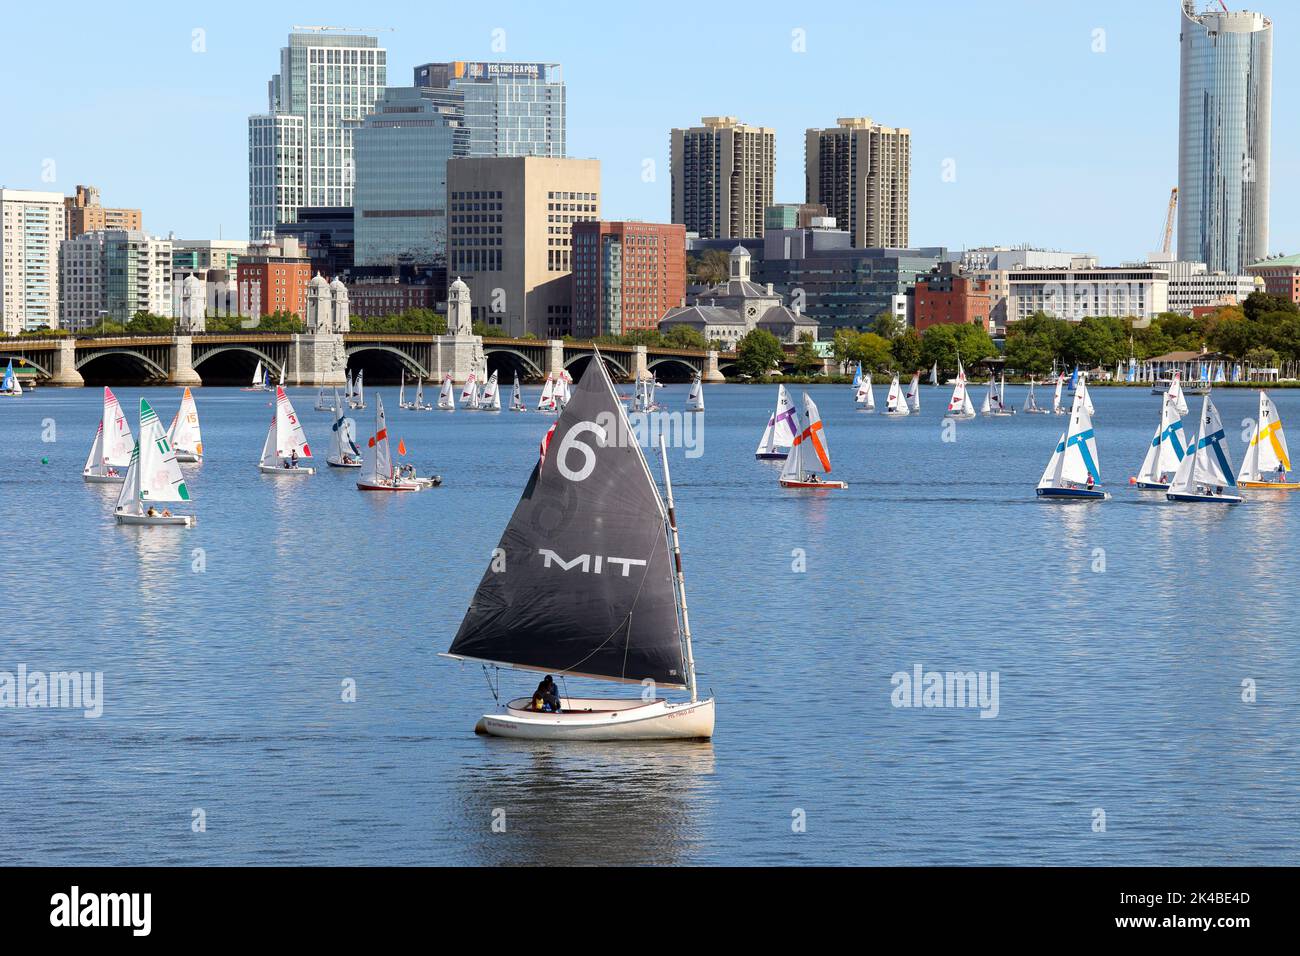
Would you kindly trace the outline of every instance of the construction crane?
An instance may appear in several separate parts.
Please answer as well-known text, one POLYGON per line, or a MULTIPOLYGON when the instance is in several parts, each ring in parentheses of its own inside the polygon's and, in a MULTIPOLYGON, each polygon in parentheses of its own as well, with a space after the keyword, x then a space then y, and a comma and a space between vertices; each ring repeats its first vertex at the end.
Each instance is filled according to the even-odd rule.
POLYGON ((388 34, 393 33, 393 27, 389 26, 300 26, 294 22, 294 30, 310 30, 314 33, 322 34, 327 33, 362 34, 388 34))
POLYGON ((1171 191, 1168 207, 1167 216, 1164 231, 1162 251, 1167 255, 1171 253, 1171 246, 1178 195, 1178 187, 1175 186, 1171 191))

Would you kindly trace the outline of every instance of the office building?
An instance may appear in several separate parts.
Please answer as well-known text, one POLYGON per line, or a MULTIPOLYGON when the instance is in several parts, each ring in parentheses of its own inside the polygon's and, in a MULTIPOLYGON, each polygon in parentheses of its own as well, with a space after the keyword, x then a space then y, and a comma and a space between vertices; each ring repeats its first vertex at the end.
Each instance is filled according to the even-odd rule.
POLYGON ((1048 268, 1012 270, 1007 275, 1008 288, 1007 323, 1020 320, 1039 312, 1074 322, 1093 316, 1109 316, 1133 318, 1142 324, 1168 310, 1169 272, 1163 265, 1098 266, 1095 258, 1085 257, 1075 260, 1068 269, 1048 268))
POLYGON ((357 171, 354 210, 355 247, 354 262, 357 266, 433 265, 445 269, 447 217, 447 164, 450 159, 469 155, 469 134, 460 105, 443 91, 417 88, 389 88, 353 136, 357 171))
POLYGON ((682 305, 686 293, 685 230, 683 225, 624 221, 593 221, 574 223, 572 230, 573 264, 573 334, 581 339, 604 335, 620 335, 632 330, 657 330, 660 318, 671 308, 682 305))
POLYGON ((572 224, 600 219, 600 166, 599 161, 534 157, 505 158, 455 158, 448 163, 449 220, 448 231, 448 275, 462 278, 472 293, 472 321, 485 323, 501 335, 520 336, 529 333, 542 338, 557 338, 572 332, 572 224))
POLYGON ((0 323, 5 335, 14 335, 25 330, 59 327, 59 247, 65 233, 64 212, 65 196, 61 193, 0 188, 0 323))
POLYGON ((464 120, 468 133, 468 155, 472 157, 498 157, 535 156, 561 158, 566 155, 566 90, 560 65, 553 63, 454 61, 417 66, 414 71, 414 85, 419 88, 457 91, 463 98, 464 120))
POLYGON ((816 223, 825 222, 829 217, 826 207, 819 203, 780 203, 767 206, 764 212, 764 230, 783 229, 810 228, 816 223))
POLYGON ((249 244, 246 240, 187 240, 171 238, 173 278, 194 274, 201 278, 211 270, 222 270, 232 274, 236 272, 238 260, 248 254, 249 244))
POLYGON ((1178 260, 1204 262, 1210 271, 1237 274, 1268 254, 1271 127, 1272 22, 1260 13, 1209 8, 1198 15, 1195 0, 1184 0, 1181 11, 1180 103, 1178 189, 1178 260))
POLYGON ((1169 254, 1152 254, 1147 264, 1166 270, 1169 274, 1167 311, 1193 316, 1209 308, 1240 304, 1249 295, 1264 284, 1251 274, 1234 275, 1210 271, 1205 263, 1177 261, 1169 254))
POLYGON ((268 242, 251 244, 248 255, 239 260, 237 268, 237 280, 240 296, 240 315, 261 316, 280 312, 294 314, 305 320, 308 287, 312 277, 310 259, 304 255, 296 238, 287 237, 274 243, 268 242))
POLYGON ((704 117, 700 127, 672 129, 670 146, 671 186, 671 222, 685 225, 686 230, 703 238, 734 239, 760 237, 764 234, 764 211, 772 203, 775 166, 775 133, 773 129, 742 124, 734 117, 704 117))
POLYGON ((1264 290, 1267 294, 1287 299, 1300 305, 1300 255, 1278 255, 1249 264, 1246 268, 1247 274, 1262 281, 1264 290))
POLYGON ((913 291, 910 312, 913 326, 921 333, 934 324, 973 324, 991 332, 992 295, 987 281, 968 276, 951 262, 941 262, 927 274, 918 278, 913 291))
POLYGON ((171 240, 151 236, 139 230, 101 230, 82 234, 76 238, 64 240, 61 247, 61 314, 63 327, 74 331, 91 327, 105 319, 124 324, 139 312, 166 317, 173 317, 173 249, 171 240))
POLYGON ((906 248, 909 239, 910 129, 880 126, 867 117, 840 118, 836 128, 806 130, 805 142, 806 201, 824 205, 839 227, 850 232, 853 246, 861 248, 906 248))
POLYGON ((65 198, 65 238, 73 239, 87 232, 107 230, 142 230, 142 212, 138 209, 102 207, 98 188, 91 186, 77 185, 74 195, 65 198))
POLYGON ((374 37, 331 33, 325 27, 313 31, 292 33, 280 56, 280 71, 268 82, 268 111, 249 118, 249 236, 254 241, 273 237, 276 224, 293 221, 300 206, 349 206, 353 205, 354 165, 352 135, 386 87, 386 52, 374 37))
POLYGON ((288 237, 296 238, 302 251, 310 260, 313 274, 319 273, 327 278, 346 277, 353 270, 355 245, 354 211, 352 207, 299 207, 296 222, 278 224, 275 228, 276 240, 288 237))

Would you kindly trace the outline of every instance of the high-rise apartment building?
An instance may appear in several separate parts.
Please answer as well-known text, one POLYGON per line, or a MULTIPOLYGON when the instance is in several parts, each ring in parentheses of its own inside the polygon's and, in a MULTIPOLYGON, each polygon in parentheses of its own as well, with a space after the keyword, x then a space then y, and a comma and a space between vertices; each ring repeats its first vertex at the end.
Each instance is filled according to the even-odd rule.
POLYGON ((452 61, 443 63, 428 63, 414 68, 415 87, 458 91, 463 97, 465 126, 468 130, 468 155, 472 157, 536 156, 562 158, 566 151, 566 90, 560 65, 555 63, 483 62, 452 61))
POLYGON ((599 219, 600 166, 599 161, 540 157, 456 158, 448 162, 448 275, 462 278, 471 291, 473 321, 493 326, 502 335, 521 336, 528 332, 543 338, 556 338, 572 332, 572 224, 599 219))
POLYGON ((1272 23, 1260 13, 1211 9, 1198 15, 1194 0, 1184 0, 1181 10, 1178 248, 1178 260, 1204 262, 1211 272, 1242 273, 1247 266, 1267 256, 1270 171, 1272 23))
POLYGON ((7 336, 24 330, 59 327, 59 246, 64 236, 64 195, 58 192, 0 189, 0 327, 7 336))
POLYGON ((61 249, 61 314, 63 327, 75 330, 91 327, 102 319, 125 323, 139 311, 166 317, 173 316, 172 275, 173 241, 151 236, 139 230, 100 230, 63 241, 61 249))
POLYGON ((671 220, 702 238, 760 238, 764 232, 764 210, 772 204, 775 166, 775 133, 773 129, 742 124, 734 117, 703 117, 701 127, 672 129, 670 146, 671 186, 671 220))
POLYGON ((636 330, 655 330, 668 310, 683 304, 686 290, 685 229, 683 225, 626 221, 587 221, 573 224, 573 332, 576 337, 591 338, 600 335, 619 335, 636 330))
POLYGON ((840 118, 836 128, 806 130, 805 143, 806 201, 825 205, 830 216, 835 218, 839 229, 848 230, 855 248, 906 248, 909 238, 910 129, 880 126, 867 117, 840 118))
POLYGON ((462 95, 457 91, 416 88, 389 88, 353 136, 357 174, 354 202, 355 266, 445 265, 447 225, 447 164, 450 159, 469 155, 469 131, 464 124, 462 95))
POLYGON ((281 53, 280 71, 268 82, 268 112, 249 117, 249 238, 255 241, 273 236, 275 224, 294 220, 299 206, 351 206, 353 201, 354 169, 352 135, 386 86, 386 52, 374 37, 346 34, 330 34, 323 28, 316 32, 293 32, 281 53))
POLYGON ((101 205, 99 191, 96 187, 77 185, 75 194, 65 198, 65 238, 75 238, 87 232, 109 229, 142 230, 142 212, 138 209, 105 207, 101 205))

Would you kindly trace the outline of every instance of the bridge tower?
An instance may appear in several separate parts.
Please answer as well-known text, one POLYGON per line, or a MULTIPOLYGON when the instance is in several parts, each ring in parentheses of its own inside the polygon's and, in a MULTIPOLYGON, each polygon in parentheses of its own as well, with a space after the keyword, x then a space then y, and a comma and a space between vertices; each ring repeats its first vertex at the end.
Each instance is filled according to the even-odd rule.
POLYGON ((486 375, 486 361, 481 337, 473 335, 471 294, 468 287, 459 277, 448 286, 447 335, 435 337, 434 348, 437 366, 436 373, 439 377, 450 371, 455 383, 464 383, 472 371, 480 379, 486 375))

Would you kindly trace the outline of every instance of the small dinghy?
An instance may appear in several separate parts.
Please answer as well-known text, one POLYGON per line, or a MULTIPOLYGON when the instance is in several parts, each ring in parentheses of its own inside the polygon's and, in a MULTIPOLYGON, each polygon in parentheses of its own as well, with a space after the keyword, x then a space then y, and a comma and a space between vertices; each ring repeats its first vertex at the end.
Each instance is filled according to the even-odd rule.
POLYGON ((24 390, 13 369, 13 360, 9 359, 2 380, 0 380, 0 395, 7 397, 22 397, 24 390))
POLYGON ((1132 485, 1141 490, 1167 490, 1186 453, 1184 442, 1186 433, 1173 396, 1167 394, 1162 401, 1162 417, 1137 476, 1132 479, 1132 485))
POLYGON ((517 371, 514 375, 513 389, 509 409, 515 412, 528 412, 527 407, 523 400, 521 386, 517 371))
POLYGON ((703 740, 714 734, 714 700, 698 698, 675 510, 663 441, 659 442, 667 502, 666 507, 598 351, 556 424, 546 454, 538 461, 445 657, 498 669, 502 667, 554 674, 562 679, 585 678, 642 685, 642 694, 624 699, 585 696, 521 697, 484 716, 474 726, 477 734, 556 742, 593 741, 703 740), (675 702, 656 695, 658 689, 686 690, 690 700, 675 702), (557 526, 554 517, 561 512, 568 517, 557 526))
POLYGON ((501 404, 498 383, 498 372, 492 371, 478 399, 478 410, 497 412, 501 411, 501 404))
POLYGON ((261 473, 278 476, 308 476, 314 474, 315 468, 302 464, 314 460, 301 423, 282 385, 276 387, 276 404, 258 467, 261 473))
POLYGON ((414 399, 409 410, 418 411, 425 411, 432 410, 433 406, 425 401, 423 387, 423 376, 417 376, 416 391, 414 399))
POLYGON ((814 401, 804 391, 804 426, 797 435, 782 468, 778 481, 780 486, 786 488, 817 489, 843 489, 848 487, 844 481, 820 479, 819 475, 831 473, 831 461, 823 424, 814 401))
POLYGON ((203 459, 203 447, 196 403, 188 386, 184 391, 180 408, 173 419, 168 432, 168 437, 176 454, 177 460, 183 463, 201 463, 203 459))
POLYGON ((693 379, 691 384, 686 403, 686 411, 691 412, 702 412, 705 410, 702 381, 702 376, 697 373, 693 379))
POLYGON ((331 412, 335 410, 335 404, 337 401, 337 390, 335 390, 335 402, 332 403, 328 394, 328 390, 325 386, 319 389, 314 408, 320 412, 331 412))
POLYGON ((353 390, 348 404, 353 410, 364 409, 367 407, 364 396, 364 385, 363 381, 364 373, 364 369, 360 369, 357 373, 355 381, 353 384, 353 390))
POLYGON ((450 372, 445 374, 441 387, 436 409, 449 412, 454 412, 456 407, 454 397, 454 386, 450 372))
POLYGON ((1240 504, 1244 499, 1230 490, 1237 487, 1225 433, 1219 414, 1208 392, 1204 395, 1199 424, 1199 433, 1189 451, 1182 460, 1166 494, 1168 501, 1189 503, 1240 504))
POLYGON ((1288 448, 1276 407, 1265 391, 1260 391, 1259 409, 1253 433, 1247 448, 1237 483, 1238 487, 1274 490, 1300 490, 1300 482, 1289 480, 1288 473, 1291 469, 1288 448))
POLYGON ((464 384, 460 398, 462 408, 468 410, 478 410, 479 406, 480 396, 475 373, 471 372, 464 384))
POLYGON ((897 374, 894 374, 887 395, 885 416, 889 418, 897 418, 909 416, 911 412, 906 402, 897 374))
POLYGON ((937 364, 937 360, 932 366, 929 379, 929 384, 933 387, 940 387, 939 373, 937 364))
POLYGON ((920 373, 918 370, 914 375, 909 386, 906 396, 907 404, 913 414, 921 412, 920 397, 920 373))
POLYGON ((872 383, 872 377, 869 372, 862 376, 855 394, 855 405, 858 410, 868 413, 874 413, 876 408, 874 398, 872 383))
POLYGON ((90 483, 116 483, 124 481, 136 446, 127 421, 118 401, 110 388, 104 387, 103 408, 93 444, 83 469, 83 480, 90 483))
POLYGON ((797 413, 785 387, 782 383, 778 388, 776 408, 770 417, 765 430, 756 449, 755 458, 761 460, 785 460, 794 443, 798 428, 797 413))
POLYGON ((1105 500, 1111 496, 1099 488, 1101 477, 1095 432, 1087 409, 1084 389, 1076 391, 1067 431, 1059 438, 1053 453, 1036 489, 1038 498, 1054 501, 1087 500, 1105 500))
POLYGON ((959 357, 958 362, 958 373, 954 383, 953 391, 947 409, 945 418, 953 419, 972 419, 976 417, 976 412, 968 390, 964 369, 959 357))
POLYGON ((1007 406, 1004 399, 1005 391, 1005 376, 1000 381, 991 374, 988 390, 981 411, 982 415, 994 417, 1006 417, 1015 415, 1015 409, 1007 406))
POLYGON ((1035 382, 1032 377, 1030 380, 1028 393, 1022 409, 1024 413, 1031 414, 1051 414, 1051 410, 1039 406, 1036 399, 1035 388, 1035 382))
POLYGON ((270 375, 269 371, 264 365, 260 358, 257 363, 251 379, 250 385, 240 390, 245 391, 269 391, 270 375))
POLYGON ((370 469, 368 473, 356 483, 358 490, 387 492, 418 491, 425 486, 416 481, 404 479, 394 469, 384 410, 381 396, 376 396, 375 434, 368 440, 370 469))
POLYGON ((538 411, 553 412, 558 411, 557 402, 555 396, 555 384, 554 377, 548 375, 541 394, 537 408, 538 411))
POLYGON ((1065 385, 1065 376, 1063 371, 1057 375, 1053 399, 1052 413, 1058 415, 1066 414, 1067 410, 1062 403, 1062 397, 1065 385))
POLYGON ((339 468, 361 468, 363 463, 362 453, 356 443, 355 422, 346 416, 343 404, 335 390, 335 419, 332 425, 331 446, 326 462, 328 466, 339 468))
POLYGON ((172 514, 166 506, 169 502, 190 502, 190 496, 179 465, 159 419, 147 401, 140 399, 139 441, 135 445, 114 513, 116 524, 123 525, 193 526, 196 520, 193 515, 172 514))

